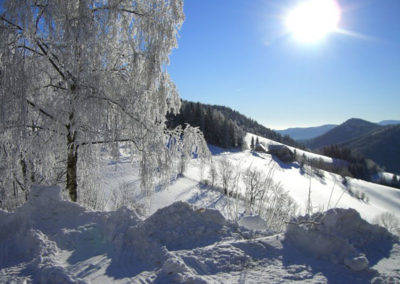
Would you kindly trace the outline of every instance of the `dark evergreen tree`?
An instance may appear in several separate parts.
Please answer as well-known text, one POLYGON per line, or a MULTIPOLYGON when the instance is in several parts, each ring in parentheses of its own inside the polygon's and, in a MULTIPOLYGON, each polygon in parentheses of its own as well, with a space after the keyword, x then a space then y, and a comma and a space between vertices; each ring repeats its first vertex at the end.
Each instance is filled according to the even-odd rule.
POLYGON ((195 127, 199 127, 208 143, 213 145, 227 148, 238 147, 242 146, 245 134, 249 132, 289 145, 300 148, 303 147, 288 137, 283 137, 275 132, 242 115, 236 111, 234 111, 229 108, 221 106, 212 106, 199 103, 195 103, 186 101, 182 101, 181 110, 178 115, 169 114, 168 116, 167 127, 172 128, 181 125, 189 124, 195 127))
POLYGON ((397 175, 394 174, 392 178, 392 183, 391 181, 392 185, 392 186, 396 187, 399 183, 399 181, 397 175))

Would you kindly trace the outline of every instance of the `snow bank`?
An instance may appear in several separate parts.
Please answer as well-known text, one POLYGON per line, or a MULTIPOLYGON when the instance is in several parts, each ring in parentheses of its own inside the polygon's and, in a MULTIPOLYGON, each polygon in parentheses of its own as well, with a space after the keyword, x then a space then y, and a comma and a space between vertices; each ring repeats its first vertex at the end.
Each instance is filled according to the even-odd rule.
MULTIPOLYGON (((291 244, 308 253, 327 258, 336 253, 332 260, 345 264, 353 270, 365 270, 370 256, 367 247, 391 237, 384 229, 369 224, 362 220, 354 210, 332 210, 325 214, 313 215, 314 225, 304 222, 308 220, 300 218, 295 221, 298 225, 290 225, 284 242, 282 235, 255 234, 227 220, 216 210, 198 209, 183 202, 177 202, 156 212, 147 219, 142 219, 133 211, 124 208, 111 212, 95 212, 86 210, 78 205, 61 199, 60 189, 56 187, 34 187, 29 201, 11 214, 0 210, 0 283, 7 283, 237 283, 242 282, 257 283, 261 282, 272 283, 298 281, 310 283, 366 283, 375 275, 385 280, 384 275, 362 272, 344 271, 343 265, 336 266, 310 260, 301 253, 293 251, 291 244)), ((388 273, 396 273, 399 256, 394 252, 383 264, 388 273)), ((256 230, 264 225, 259 217, 244 217, 241 224, 256 230)))
POLYGON ((31 190, 30 199, 13 213, 0 212, 0 269, 9 267, 19 263, 25 263, 24 274, 36 283, 86 283, 82 279, 70 274, 60 262, 60 255, 63 249, 70 251, 85 248, 85 253, 95 253, 91 249, 98 250, 107 248, 106 244, 117 245, 127 227, 134 225, 141 220, 135 213, 124 208, 114 212, 95 212, 87 211, 77 204, 62 200, 60 188, 56 187, 50 187, 34 186, 31 190))
MULTIPOLYGON (((141 220, 136 213, 126 208, 122 208, 113 212, 97 212, 89 211, 78 205, 61 199, 61 193, 59 187, 44 187, 36 186, 32 189, 29 201, 11 214, 0 210, 0 276, 3 274, 1 270, 18 264, 21 267, 25 266, 24 273, 29 279, 39 283, 85 283, 80 277, 86 275, 83 268, 79 268, 81 261, 99 255, 106 255, 119 265, 123 263, 123 269, 129 270, 136 266, 159 268, 161 274, 175 273, 181 275, 177 279, 184 282, 189 279, 197 281, 190 269, 186 267, 182 261, 168 251, 183 249, 191 249, 202 246, 206 246, 222 240, 239 238, 237 225, 229 222, 216 210, 199 210, 183 202, 177 202, 165 208, 161 209, 145 220, 141 220), (81 273, 74 273, 70 271, 81 271, 81 273)), ((93 266, 87 266, 93 271, 93 266)))
POLYGON ((334 263, 340 263, 344 264, 353 270, 358 271, 367 269, 369 262, 367 256, 369 247, 378 247, 392 241, 394 237, 387 230, 382 227, 371 224, 362 219, 357 211, 353 209, 340 209, 331 209, 324 213, 317 213, 309 217, 299 217, 292 220, 287 229, 286 238, 289 241, 300 250, 318 258, 326 259, 334 263))
POLYGON ((264 220, 259 216, 243 216, 238 222, 239 225, 247 229, 252 230, 259 230, 257 231, 267 230, 267 226, 268 226, 267 222, 264 220))
POLYGON ((157 239, 161 244, 166 246, 168 250, 189 249, 210 244, 232 236, 232 232, 236 230, 237 226, 232 223, 227 222, 219 211, 210 209, 197 209, 184 202, 176 202, 171 205, 161 209, 148 218, 140 229, 148 235, 157 235, 157 239))

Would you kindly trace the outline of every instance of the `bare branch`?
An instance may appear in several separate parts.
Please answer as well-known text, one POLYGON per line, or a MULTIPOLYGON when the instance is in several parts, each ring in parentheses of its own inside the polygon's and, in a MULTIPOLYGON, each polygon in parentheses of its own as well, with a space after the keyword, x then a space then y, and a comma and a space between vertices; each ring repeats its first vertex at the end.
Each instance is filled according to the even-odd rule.
POLYGON ((101 144, 120 143, 121 142, 130 142, 134 144, 138 151, 142 152, 145 150, 142 148, 140 148, 135 140, 131 138, 126 138, 128 139, 121 139, 107 140, 91 141, 87 142, 77 143, 78 146, 92 145, 101 144))
POLYGON ((43 42, 43 46, 39 40, 36 40, 36 43, 39 48, 47 57, 52 66, 54 67, 57 72, 57 74, 58 72, 65 81, 66 77, 64 73, 63 73, 59 67, 55 62, 49 55, 47 50, 45 49, 45 45, 43 42))
MULTIPOLYGON (((51 64, 60 75, 65 81, 66 77, 65 75, 61 70, 61 68, 57 65, 55 61, 58 61, 58 58, 52 53, 49 54, 47 44, 41 40, 37 38, 36 37, 35 42, 36 44, 42 52, 47 57, 51 64), (51 55, 52 57, 49 56, 51 55)), ((24 32, 24 29, 20 26, 19 25, 12 22, 1 15, 0 14, 0 19, 7 23, 9 25, 14 27, 23 32, 24 32)))
MULTIPOLYGON (((147 125, 142 122, 139 118, 135 117, 127 111, 125 107, 123 105, 116 101, 110 98, 99 96, 91 95, 93 96, 89 96, 89 98, 93 98, 103 100, 108 102, 118 107, 128 116, 143 126, 147 131, 151 131, 147 125)), ((93 87, 92 89, 94 89, 93 87)))
POLYGON ((44 11, 47 6, 48 5, 38 5, 36 4, 35 6, 41 9, 39 14, 36 19, 35 30, 35 34, 37 33, 38 29, 39 23, 43 15, 44 11))
POLYGON ((21 48, 26 49, 32 52, 41 56, 44 56, 44 54, 39 52, 32 48, 25 45, 18 45, 17 48, 21 48))
POLYGON ((42 87, 43 88, 47 88, 51 87, 63 90, 68 90, 68 89, 59 85, 49 84, 42 87))
POLYGON ((133 10, 122 7, 121 8, 117 8, 109 6, 103 6, 101 7, 97 7, 91 10, 94 12, 100 11, 103 10, 109 10, 113 9, 120 12, 125 12, 137 15, 138 16, 148 16, 144 13, 133 10))
POLYGON ((11 26, 14 26, 12 27, 19 29, 17 30, 23 31, 23 28, 20 26, 10 21, 1 15, 0 14, 0 19, 2 20, 11 26))
POLYGON ((29 105, 31 106, 40 113, 54 121, 65 127, 67 127, 68 126, 58 120, 54 116, 43 109, 39 107, 34 103, 28 99, 26 100, 28 104, 29 105))

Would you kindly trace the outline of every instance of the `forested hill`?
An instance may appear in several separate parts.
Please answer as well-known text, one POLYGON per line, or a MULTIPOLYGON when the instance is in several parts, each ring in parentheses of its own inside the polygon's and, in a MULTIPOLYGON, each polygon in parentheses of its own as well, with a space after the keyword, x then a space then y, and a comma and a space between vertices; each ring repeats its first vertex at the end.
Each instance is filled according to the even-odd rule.
POLYGON ((305 144, 312 149, 316 149, 331 145, 344 143, 351 140, 364 135, 374 130, 381 128, 382 126, 378 125, 378 124, 363 120, 361 119, 353 118, 348 120, 324 134, 309 141, 305 143, 305 144))
POLYGON ((188 124, 199 127, 204 134, 206 141, 211 144, 225 148, 241 147, 244 136, 247 131, 263 137, 295 147, 302 148, 299 144, 288 136, 284 136, 272 130, 261 125, 255 121, 243 115, 236 111, 224 106, 202 104, 198 102, 182 101, 180 114, 176 115, 168 114, 168 127, 172 128, 181 125, 188 124))
POLYGON ((400 174, 400 124, 396 125, 390 125, 381 127, 354 139, 341 144, 339 146, 351 149, 371 159, 380 165, 385 167, 386 170, 393 173, 400 174))

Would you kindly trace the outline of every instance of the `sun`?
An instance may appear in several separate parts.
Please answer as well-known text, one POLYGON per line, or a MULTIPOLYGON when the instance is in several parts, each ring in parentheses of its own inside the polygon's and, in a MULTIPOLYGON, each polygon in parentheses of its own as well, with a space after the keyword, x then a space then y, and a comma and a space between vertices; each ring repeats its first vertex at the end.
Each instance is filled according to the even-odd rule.
POLYGON ((310 43, 319 41, 325 37, 328 34, 338 29, 341 13, 340 7, 335 0, 305 0, 297 5, 294 9, 290 11, 286 17, 285 22, 287 30, 296 40, 303 42, 310 43))

